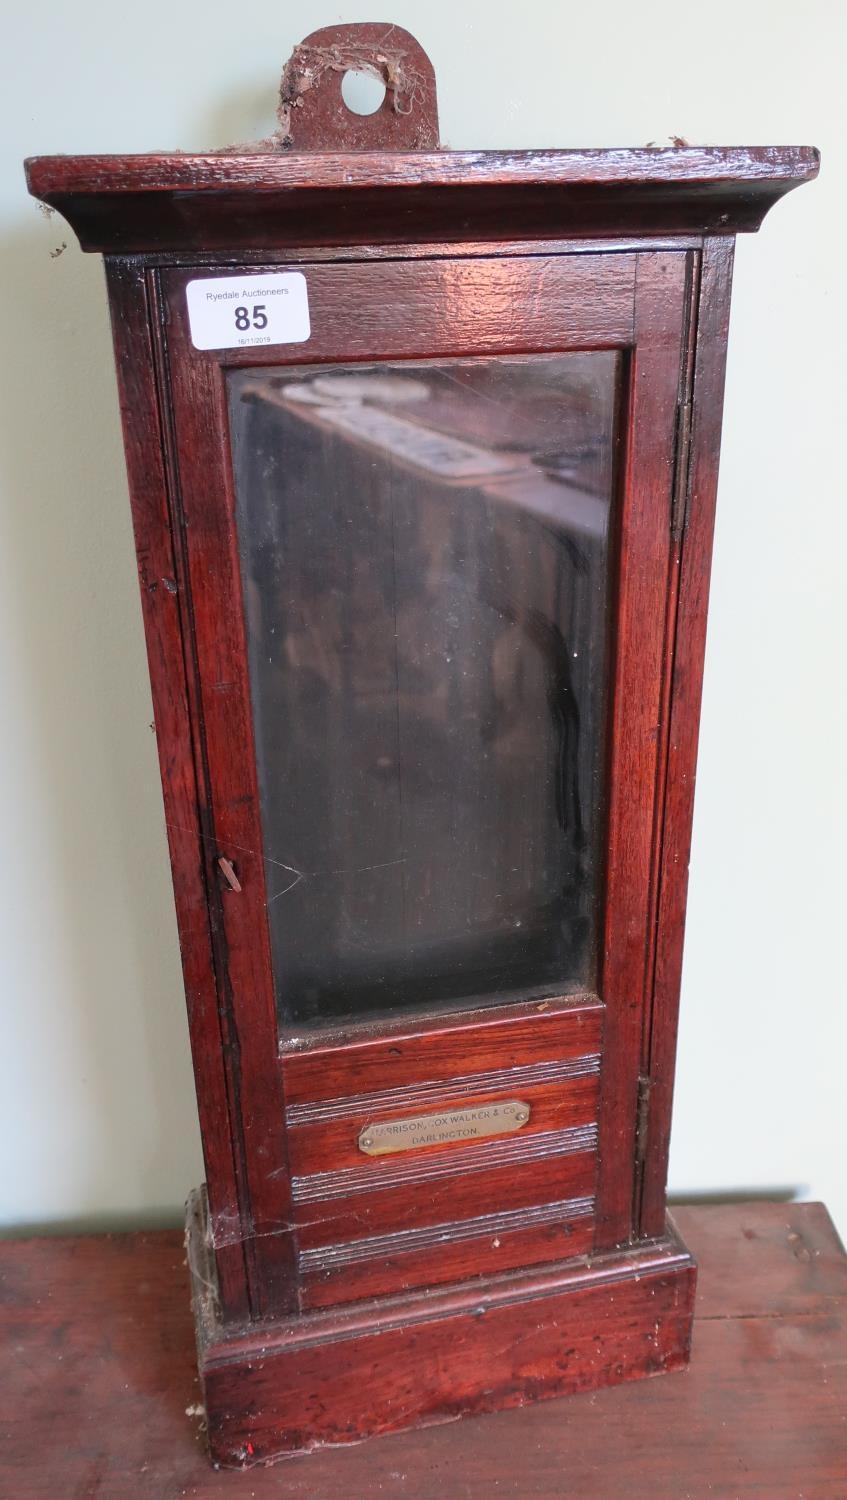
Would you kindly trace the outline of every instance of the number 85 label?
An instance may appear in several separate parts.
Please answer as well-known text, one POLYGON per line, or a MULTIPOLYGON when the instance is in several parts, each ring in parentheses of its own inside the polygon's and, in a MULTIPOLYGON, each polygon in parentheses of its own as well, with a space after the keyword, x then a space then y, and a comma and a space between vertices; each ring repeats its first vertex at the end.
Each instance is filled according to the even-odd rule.
POLYGON ((188 282, 186 293, 191 339, 196 348, 206 350, 304 342, 311 336, 306 279, 302 272, 282 272, 271 274, 248 274, 198 279, 188 282))
POLYGON ((255 304, 250 307, 241 306, 235 308, 235 326, 241 332, 250 331, 251 327, 258 330, 264 330, 268 325, 268 318, 263 306, 255 304))

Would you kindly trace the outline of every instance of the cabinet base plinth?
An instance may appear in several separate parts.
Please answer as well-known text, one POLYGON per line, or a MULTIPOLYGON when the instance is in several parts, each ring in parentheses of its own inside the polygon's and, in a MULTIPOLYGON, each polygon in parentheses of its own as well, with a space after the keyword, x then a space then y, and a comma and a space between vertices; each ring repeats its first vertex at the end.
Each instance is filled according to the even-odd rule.
POLYGON ((596 1388, 683 1367, 689 1360, 696 1266, 669 1220, 666 1237, 596 1256, 472 1282, 247 1325, 223 1326, 217 1315, 202 1196, 194 1193, 188 1204, 188 1243, 200 1367, 212 1460, 227 1468, 247 1467, 317 1448, 596 1388))

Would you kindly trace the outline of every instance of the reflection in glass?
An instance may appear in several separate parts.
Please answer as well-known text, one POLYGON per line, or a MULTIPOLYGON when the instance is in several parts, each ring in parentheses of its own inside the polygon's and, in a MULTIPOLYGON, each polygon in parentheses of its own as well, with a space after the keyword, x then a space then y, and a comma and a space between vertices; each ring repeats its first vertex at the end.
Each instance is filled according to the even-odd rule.
POLYGON ((281 1025, 314 1025, 402 1011, 561 993, 593 982, 598 934, 598 846, 604 715, 608 539, 618 358, 610 353, 233 373, 228 378, 238 531, 245 604, 272 943, 281 1025))

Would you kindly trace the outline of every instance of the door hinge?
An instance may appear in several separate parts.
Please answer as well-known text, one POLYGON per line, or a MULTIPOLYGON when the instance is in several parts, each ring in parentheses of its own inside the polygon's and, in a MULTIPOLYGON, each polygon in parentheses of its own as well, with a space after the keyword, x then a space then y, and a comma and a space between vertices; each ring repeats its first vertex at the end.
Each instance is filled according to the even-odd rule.
POLYGON ((677 409, 674 451, 674 464, 671 515, 671 533, 674 538, 681 536, 687 529, 690 491, 690 466, 691 440, 694 417, 693 400, 678 404, 677 409))
POLYGON ((642 1165, 646 1158, 650 1097, 652 1084, 649 1077, 643 1075, 638 1078, 637 1097, 636 1130, 636 1161, 638 1165, 642 1165))

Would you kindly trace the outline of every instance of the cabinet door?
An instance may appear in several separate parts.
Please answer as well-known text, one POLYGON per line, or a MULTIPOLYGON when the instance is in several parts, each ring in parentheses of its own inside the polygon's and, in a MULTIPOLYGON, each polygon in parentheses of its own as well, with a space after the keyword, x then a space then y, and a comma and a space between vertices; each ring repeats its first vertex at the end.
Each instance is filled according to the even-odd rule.
MULTIPOLYGON (((224 270, 162 273, 178 499, 185 541, 185 590, 197 684, 197 741, 206 794, 202 823, 216 924, 218 992, 238 1043, 230 1063, 256 1305, 314 1307, 580 1255, 626 1241, 633 1232, 636 1116, 655 912, 655 832, 669 588, 674 441, 685 354, 687 253, 591 253, 303 265, 312 332, 300 343, 196 349, 189 326, 185 286, 224 270)), ((285 267, 232 268, 232 343, 251 304, 249 278, 285 267)))

